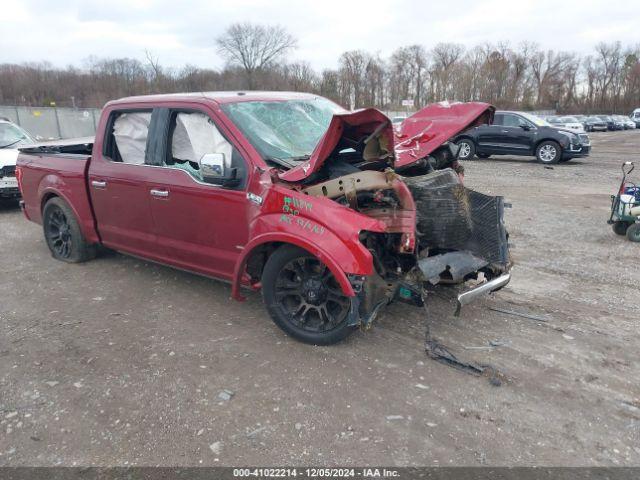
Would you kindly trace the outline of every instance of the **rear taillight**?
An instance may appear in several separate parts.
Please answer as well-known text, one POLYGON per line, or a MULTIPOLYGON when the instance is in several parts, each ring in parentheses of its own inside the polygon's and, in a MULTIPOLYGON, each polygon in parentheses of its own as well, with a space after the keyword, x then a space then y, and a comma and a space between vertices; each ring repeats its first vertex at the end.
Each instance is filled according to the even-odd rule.
POLYGON ((19 190, 22 196, 23 193, 22 182, 23 173, 20 167, 17 166, 15 170, 15 173, 18 185, 19 190))

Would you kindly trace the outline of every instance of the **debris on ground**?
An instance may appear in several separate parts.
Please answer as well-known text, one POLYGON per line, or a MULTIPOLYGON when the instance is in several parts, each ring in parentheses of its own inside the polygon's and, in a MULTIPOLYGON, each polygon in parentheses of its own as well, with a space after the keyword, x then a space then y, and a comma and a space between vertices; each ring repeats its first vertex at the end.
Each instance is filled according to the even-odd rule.
POLYGON ((245 435, 249 438, 253 438, 254 437, 263 431, 267 429, 266 425, 262 427, 258 428, 246 434, 248 435, 245 435))
MULTIPOLYGON (((469 374, 477 376, 488 376, 490 385, 497 386, 502 386, 502 381, 505 377, 493 366, 486 364, 478 364, 471 362, 465 362, 459 359, 444 346, 431 336, 429 324, 429 313, 426 306, 427 304, 424 297, 427 293, 423 291, 423 303, 427 319, 425 339, 425 351, 428 357, 443 364, 447 365, 469 374)), ((495 347, 481 347, 493 349, 495 347)))
POLYGON ((217 455, 221 453, 222 449, 222 442, 220 441, 216 441, 209 445, 210 450, 215 454, 217 455))
POLYGON ((222 401, 229 401, 234 396, 234 392, 230 390, 224 389, 217 396, 218 399, 222 401))
POLYGON ((549 319, 535 315, 504 309, 496 307, 488 307, 489 310, 516 316, 533 320, 541 322, 548 322, 549 319))
POLYGON ((387 421, 392 421, 403 420, 404 418, 404 416, 400 415, 387 415, 386 418, 387 421))

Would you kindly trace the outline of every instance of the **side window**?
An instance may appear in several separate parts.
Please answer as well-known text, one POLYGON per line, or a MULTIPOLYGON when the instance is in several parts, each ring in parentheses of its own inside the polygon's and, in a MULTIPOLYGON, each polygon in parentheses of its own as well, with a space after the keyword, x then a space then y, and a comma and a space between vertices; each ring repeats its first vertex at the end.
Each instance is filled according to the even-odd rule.
POLYGON ((495 114, 494 116, 493 125, 501 126, 504 125, 504 115, 502 114, 495 114))
POLYGON ((119 162, 140 165, 145 163, 145 158, 149 128, 151 121, 151 111, 141 111, 139 112, 114 112, 107 128, 110 130, 105 143, 105 149, 104 154, 112 160, 119 162))
POLYGON ((222 134, 208 115, 200 112, 174 112, 171 117, 169 128, 169 140, 167 148, 167 157, 164 165, 185 170, 198 181, 203 181, 199 162, 205 154, 224 154, 224 167, 227 172, 232 171, 235 167, 238 180, 234 186, 239 186, 243 184, 245 167, 243 159, 234 147, 222 134))
POLYGON ((504 121, 503 126, 508 127, 519 127, 521 123, 520 118, 520 117, 514 115, 506 114, 508 115, 504 115, 504 121))

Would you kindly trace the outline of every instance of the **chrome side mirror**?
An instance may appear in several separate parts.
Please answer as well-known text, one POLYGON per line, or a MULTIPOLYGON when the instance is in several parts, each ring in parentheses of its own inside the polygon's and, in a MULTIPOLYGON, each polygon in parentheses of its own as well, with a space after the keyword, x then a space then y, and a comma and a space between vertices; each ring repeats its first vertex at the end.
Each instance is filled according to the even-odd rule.
POLYGON ((225 154, 221 153, 209 153, 202 156, 199 162, 201 176, 203 181, 210 184, 219 185, 225 187, 235 187, 241 184, 241 179, 237 178, 237 168, 227 168, 225 165, 225 154))
POLYGON ((216 184, 221 184, 225 177, 225 155, 222 153, 209 153, 203 155, 199 161, 200 171, 204 182, 216 184))

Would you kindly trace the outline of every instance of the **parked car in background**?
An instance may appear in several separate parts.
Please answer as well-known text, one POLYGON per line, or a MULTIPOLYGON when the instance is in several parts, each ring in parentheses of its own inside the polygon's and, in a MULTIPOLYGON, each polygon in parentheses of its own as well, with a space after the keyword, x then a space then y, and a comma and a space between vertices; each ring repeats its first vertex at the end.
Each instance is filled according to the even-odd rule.
POLYGON ((393 125, 398 125, 402 123, 407 117, 403 116, 393 116, 391 120, 393 125))
POLYGON ((583 126, 586 132, 586 120, 588 117, 588 116, 580 114, 574 114, 573 117, 577 119, 583 126))
POLYGON ((562 127, 563 123, 560 116, 553 115, 551 116, 546 116, 545 118, 548 123, 552 125, 550 126, 562 127))
POLYGON ((640 108, 638 108, 634 110, 630 116, 630 117, 634 122, 636 124, 636 128, 640 128, 640 108))
POLYGON ((586 132, 604 131, 608 131, 607 123, 599 117, 595 116, 588 116, 584 122, 586 132))
POLYGON ((604 121, 606 123, 608 132, 609 131, 613 131, 622 130, 624 129, 624 125, 619 121, 615 120, 612 116, 608 115, 597 115, 597 117, 604 121))
POLYGON ((9 120, 0 117, 0 198, 11 199, 19 197, 19 190, 15 172, 18 153, 17 147, 33 144, 35 139, 23 129, 9 120))
POLYGON ((622 123, 624 130, 634 129, 637 127, 636 126, 635 122, 628 117, 621 115, 614 115, 613 118, 618 121, 622 123))
POLYGON ((493 123, 489 125, 478 125, 464 132, 456 137, 455 141, 460 147, 458 159, 467 160, 472 159, 475 154, 480 158, 487 158, 491 155, 512 155, 535 156, 540 163, 551 164, 569 160, 573 158, 588 156, 590 151, 590 139, 586 133, 578 133, 557 127, 534 115, 525 112, 497 111, 494 117, 493 123))
POLYGON ((585 133, 585 129, 583 125, 576 117, 570 116, 560 117, 561 124, 563 128, 573 131, 577 133, 585 133))

